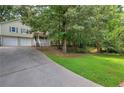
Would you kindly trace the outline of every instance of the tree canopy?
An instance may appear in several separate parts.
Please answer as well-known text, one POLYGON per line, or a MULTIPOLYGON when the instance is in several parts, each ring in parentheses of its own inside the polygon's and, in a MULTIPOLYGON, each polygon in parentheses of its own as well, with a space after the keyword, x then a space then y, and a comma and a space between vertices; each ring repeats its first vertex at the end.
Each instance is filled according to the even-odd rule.
MULTIPOLYGON (((32 27, 32 31, 36 31, 49 32, 50 36, 50 39, 55 42, 56 42, 57 47, 63 50, 63 52, 67 52, 72 46, 74 51, 75 50, 79 49, 77 48, 96 47, 98 52, 102 52, 104 48, 105 52, 110 52, 112 51, 120 53, 124 53, 124 13, 122 9, 122 6, 118 5, 81 5, 71 6, 62 5, 64 6, 58 5, 60 6, 19 6, 15 8, 9 8, 9 10, 8 11, 8 7, 14 7, 12 6, 4 6, 4 11, 1 11, 0 21, 4 21, 6 19, 10 19, 12 16, 13 18, 12 14, 16 15, 16 19, 18 17, 22 19, 23 23, 28 25, 32 27)), ((1 10, 3 6, 1 6, 0 8, 1 10)))

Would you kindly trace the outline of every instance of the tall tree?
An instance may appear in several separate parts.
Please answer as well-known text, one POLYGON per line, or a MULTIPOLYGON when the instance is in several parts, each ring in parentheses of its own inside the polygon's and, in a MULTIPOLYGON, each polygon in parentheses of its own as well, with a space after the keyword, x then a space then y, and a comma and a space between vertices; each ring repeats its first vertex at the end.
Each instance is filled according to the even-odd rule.
MULTIPOLYGON (((67 52, 67 47, 69 44, 75 46, 75 47, 91 45, 91 44, 95 46, 96 46, 98 52, 101 52, 102 48, 102 47, 109 48, 108 46, 112 46, 111 41, 113 41, 113 47, 115 43, 114 36, 113 38, 109 38, 117 31, 117 27, 120 31, 120 29, 123 29, 121 25, 120 27, 120 22, 122 15, 121 16, 122 11, 119 11, 122 9, 118 6, 22 6, 21 9, 22 7, 21 11, 22 19, 24 22, 32 27, 34 31, 45 31, 43 32, 49 31, 50 34, 53 40, 57 41, 58 46, 59 45, 62 44, 63 46, 62 48, 65 53, 67 52)), ((123 39, 119 39, 121 43, 122 40, 123 39)))
POLYGON ((0 5, 0 22, 9 20, 14 19, 15 19, 14 10, 14 6, 8 5, 0 5))

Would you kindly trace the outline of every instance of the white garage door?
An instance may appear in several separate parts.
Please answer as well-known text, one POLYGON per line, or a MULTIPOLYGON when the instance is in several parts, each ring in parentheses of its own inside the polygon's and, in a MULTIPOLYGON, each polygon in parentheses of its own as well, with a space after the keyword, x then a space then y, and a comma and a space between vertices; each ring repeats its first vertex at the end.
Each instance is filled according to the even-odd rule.
POLYGON ((18 38, 12 37, 4 37, 3 40, 3 46, 18 46, 18 38))
POLYGON ((24 38, 20 38, 20 46, 32 46, 32 39, 24 38))

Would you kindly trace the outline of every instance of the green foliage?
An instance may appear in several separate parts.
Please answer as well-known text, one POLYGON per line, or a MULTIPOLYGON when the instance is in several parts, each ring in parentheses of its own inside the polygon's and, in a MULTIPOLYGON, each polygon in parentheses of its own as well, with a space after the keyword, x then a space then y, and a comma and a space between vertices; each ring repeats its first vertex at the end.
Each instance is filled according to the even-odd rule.
POLYGON ((114 46, 118 51, 120 53, 124 53, 124 27, 119 27, 121 28, 117 28, 112 34, 112 40, 114 40, 114 46))
POLYGON ((44 32, 48 31, 50 34, 51 39, 58 42, 59 41, 61 41, 61 45, 65 46, 64 45, 65 40, 67 41, 67 45, 71 46, 78 47, 83 44, 84 47, 91 46, 95 46, 99 51, 103 48, 105 48, 107 50, 111 48, 119 52, 119 53, 123 52, 123 27, 124 21, 123 23, 124 15, 124 14, 121 8, 123 8, 121 6, 113 5, 108 6, 102 5, 97 5, 95 6, 89 5, 87 6, 21 6, 20 10, 21 12, 23 22, 31 26, 34 32, 35 31, 44 31, 44 32), (120 34, 122 35, 117 35, 120 34))
POLYGON ((15 6, 7 5, 0 5, 0 22, 11 20, 16 18, 15 13, 15 6))

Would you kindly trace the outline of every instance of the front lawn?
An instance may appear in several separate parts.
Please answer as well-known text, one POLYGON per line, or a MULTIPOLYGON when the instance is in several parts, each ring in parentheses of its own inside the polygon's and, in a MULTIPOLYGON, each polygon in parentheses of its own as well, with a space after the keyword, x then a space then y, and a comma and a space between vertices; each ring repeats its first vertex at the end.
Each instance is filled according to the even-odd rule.
POLYGON ((99 54, 101 55, 85 54, 80 55, 82 56, 74 57, 66 57, 59 55, 59 56, 55 53, 46 53, 48 57, 49 57, 57 63, 74 72, 86 78, 95 82, 104 86, 118 86, 123 80, 124 82, 124 60, 123 56, 115 55, 103 55, 99 54))

